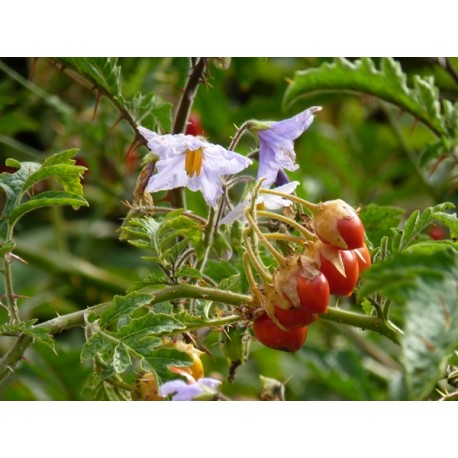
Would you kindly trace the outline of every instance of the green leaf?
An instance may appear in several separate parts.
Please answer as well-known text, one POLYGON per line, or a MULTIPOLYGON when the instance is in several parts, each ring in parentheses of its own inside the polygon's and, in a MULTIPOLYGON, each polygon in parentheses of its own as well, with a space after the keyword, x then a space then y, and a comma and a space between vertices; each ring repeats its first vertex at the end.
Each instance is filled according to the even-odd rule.
POLYGON ((227 261, 231 258, 233 253, 232 246, 223 234, 219 230, 215 234, 213 244, 213 250, 218 257, 222 260, 227 261))
POLYGON ((220 281, 218 285, 218 289, 226 291, 239 292, 241 291, 241 283, 240 274, 235 274, 220 281))
POLYGON ((112 364, 116 373, 121 373, 125 372, 127 368, 129 368, 132 362, 129 352, 126 346, 122 342, 115 347, 112 364))
POLYGON ((176 277, 187 277, 191 278, 200 279, 202 276, 201 272, 197 269, 193 268, 189 266, 185 266, 181 268, 176 272, 176 277))
POLYGON ((25 214, 31 211, 48 206, 57 206, 70 205, 76 208, 89 205, 85 199, 74 193, 57 191, 48 191, 39 194, 22 204, 16 206, 9 216, 9 223, 13 225, 25 214))
POLYGON ((443 244, 434 242, 423 244, 423 243, 412 246, 409 250, 397 253, 383 261, 372 265, 370 269, 363 273, 364 281, 359 294, 362 297, 378 292, 401 304, 405 302, 405 296, 406 292, 416 287, 419 278, 427 279, 431 278, 439 281, 443 276, 444 272, 454 264, 450 261, 450 256, 456 256, 456 250, 452 248, 450 244, 443 244))
POLYGON ((38 319, 32 319, 27 321, 21 322, 17 324, 5 324, 0 327, 0 334, 4 333, 13 334, 24 334, 30 337, 35 341, 42 343, 46 345, 50 348, 57 354, 55 349, 54 340, 50 334, 48 329, 40 327, 40 328, 34 326, 38 319))
POLYGON ((85 343, 82 348, 81 353, 81 362, 89 359, 94 359, 98 355, 112 354, 111 353, 116 345, 100 333, 94 333, 85 343))
POLYGON ((83 205, 88 205, 87 201, 82 197, 83 189, 80 182, 81 174, 85 169, 84 167, 76 166, 71 158, 78 151, 74 149, 55 154, 46 159, 42 165, 34 162, 24 162, 20 163, 15 160, 8 160, 7 163, 19 167, 17 171, 11 174, 3 172, 0 176, 0 185, 6 193, 6 204, 3 210, 0 226, 0 238, 6 238, 8 224, 12 227, 26 212, 49 205, 73 205, 75 209, 83 205), (21 203, 28 190, 39 181, 52 177, 62 184, 65 192, 48 191, 37 195, 25 202, 21 203))
POLYGON ((125 296, 114 296, 111 306, 100 315, 100 326, 105 328, 119 319, 124 316, 128 316, 136 310, 150 303, 151 301, 151 295, 133 292, 125 296))
POLYGON ((172 348, 162 347, 152 352, 143 362, 143 367, 145 370, 154 371, 158 376, 160 382, 177 378, 177 375, 169 371, 169 367, 187 367, 193 364, 192 357, 185 352, 172 348))
POLYGON ((0 222, 0 238, 5 239, 7 231, 7 222, 10 214, 19 203, 22 198, 23 192, 23 187, 28 177, 40 168, 40 164, 32 162, 23 162, 19 164, 20 168, 15 172, 11 174, 5 172, 0 175, 0 186, 5 191, 6 199, 6 203, 3 209, 2 218, 0 222))
POLYGON ((458 221, 457 214, 455 213, 451 214, 443 212, 436 212, 434 215, 435 219, 440 222, 446 226, 450 229, 450 236, 453 238, 458 238, 458 221))
POLYGON ((153 335, 157 336, 185 329, 185 325, 180 321, 172 316, 160 313, 155 313, 151 311, 142 316, 131 320, 130 323, 120 328, 117 336, 122 339, 127 338, 131 339, 137 336, 153 335))
POLYGON ((448 131, 451 125, 450 119, 455 117, 456 106, 448 107, 448 111, 441 112, 439 98, 439 90, 435 87, 433 78, 416 76, 413 88, 408 86, 407 79, 401 68, 400 64, 391 58, 381 58, 379 69, 370 58, 364 58, 351 62, 347 59, 339 58, 331 63, 325 63, 319 67, 296 72, 293 81, 287 89, 284 98, 284 105, 289 106, 300 98, 321 92, 347 92, 362 93, 374 96, 393 104, 399 107, 421 121, 439 136, 448 136, 453 137, 453 133, 448 131))
POLYGON ((16 245, 14 241, 10 240, 1 245, 0 248, 0 256, 4 256, 5 254, 13 251, 16 245))
POLYGON ((439 271, 441 276, 419 276, 414 287, 405 291, 406 308, 405 319, 405 333, 401 341, 402 349, 402 360, 406 373, 407 386, 410 400, 422 400, 430 394, 438 380, 442 378, 449 358, 457 346, 458 338, 458 258, 455 252, 445 251, 441 257, 444 262, 439 271))
POLYGON ((82 175, 86 169, 85 167, 67 164, 54 164, 47 166, 43 166, 29 177, 24 184, 24 190, 29 188, 38 182, 50 177, 54 177, 57 181, 61 183, 65 191, 74 193, 80 196, 83 194, 83 188, 80 180, 82 175))
POLYGON ((396 227, 401 223, 404 210, 393 206, 382 206, 372 203, 362 209, 360 216, 363 222, 366 233, 369 239, 375 247, 380 245, 380 242, 383 236, 387 234, 392 227, 396 227))

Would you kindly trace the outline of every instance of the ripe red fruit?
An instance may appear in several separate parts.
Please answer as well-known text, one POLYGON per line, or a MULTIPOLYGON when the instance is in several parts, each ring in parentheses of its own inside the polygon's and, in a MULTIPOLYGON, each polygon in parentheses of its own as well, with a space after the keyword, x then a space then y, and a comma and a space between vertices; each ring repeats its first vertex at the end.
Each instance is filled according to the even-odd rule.
POLYGON ((324 274, 321 271, 316 277, 311 280, 306 279, 300 274, 296 274, 297 291, 302 307, 313 313, 320 314, 326 313, 327 308, 329 301, 330 289, 329 284, 324 274))
POLYGON ((354 250, 358 264, 359 270, 359 274, 371 267, 371 256, 366 244, 365 244, 363 248, 358 249, 354 250))
POLYGON ((349 250, 335 250, 335 254, 339 254, 342 261, 343 268, 345 273, 345 276, 340 273, 333 263, 328 260, 321 252, 320 257, 321 265, 320 269, 327 279, 329 284, 331 294, 346 296, 350 296, 358 281, 359 271, 357 257, 353 251, 349 250))
POLYGON ((192 112, 189 117, 188 122, 186 129, 186 133, 187 135, 202 136, 204 135, 204 131, 199 114, 195 112, 192 112))
POLYGON ((265 314, 254 320, 253 325, 254 336, 264 345, 270 348, 288 352, 296 352, 304 345, 307 335, 308 330, 306 326, 301 327, 285 331, 282 330, 265 314))
POLYGON ((325 202, 320 204, 313 216, 312 220, 314 229, 318 238, 325 243, 341 249, 354 249, 364 247, 364 226, 358 214, 352 207, 342 200, 338 199, 325 202))
POLYGON ((289 329, 301 328, 308 325, 312 323, 318 319, 318 315, 305 308, 301 306, 297 308, 284 309, 279 307, 275 307, 275 315, 279 322, 285 327, 289 329))
POLYGON ((363 224, 359 216, 355 213, 354 215, 348 218, 342 218, 337 221, 337 228, 339 233, 347 245, 347 249, 356 249, 364 246, 364 233, 365 233, 363 224))
POLYGON ((434 225, 429 229, 428 233, 431 239, 436 240, 443 240, 447 238, 447 234, 444 228, 436 225, 434 225))

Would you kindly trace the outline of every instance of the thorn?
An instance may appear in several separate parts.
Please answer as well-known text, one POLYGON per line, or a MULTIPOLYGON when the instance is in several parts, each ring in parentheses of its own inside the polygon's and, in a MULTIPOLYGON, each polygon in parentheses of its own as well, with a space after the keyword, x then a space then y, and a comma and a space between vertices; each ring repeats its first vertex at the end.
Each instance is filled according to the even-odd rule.
POLYGON ((138 137, 135 137, 133 141, 130 145, 126 153, 125 158, 126 158, 134 151, 139 147, 143 144, 142 143, 139 139, 138 137))
POLYGON ((98 91, 97 93, 95 105, 93 114, 92 119, 92 121, 94 121, 96 114, 101 100, 103 96, 103 94, 102 93, 98 91))
POLYGON ((434 174, 440 164, 448 157, 446 154, 442 154, 435 162, 433 165, 429 174, 428 177, 429 178, 434 174))
POLYGON ((286 77, 284 78, 288 85, 293 84, 293 79, 289 78, 290 77, 286 77))
POLYGON ((182 94, 184 93, 184 88, 178 87, 180 86, 175 86, 175 89, 182 94))
POLYGON ((32 62, 28 77, 28 80, 31 81, 35 70, 36 69, 36 65, 38 61, 39 57, 38 59, 37 57, 32 59, 32 62))
POLYGON ((110 133, 124 118, 125 117, 121 114, 120 113, 114 124, 110 128, 108 132, 110 133))
POLYGON ((28 264, 28 262, 19 256, 13 253, 11 253, 11 257, 25 264, 28 264))

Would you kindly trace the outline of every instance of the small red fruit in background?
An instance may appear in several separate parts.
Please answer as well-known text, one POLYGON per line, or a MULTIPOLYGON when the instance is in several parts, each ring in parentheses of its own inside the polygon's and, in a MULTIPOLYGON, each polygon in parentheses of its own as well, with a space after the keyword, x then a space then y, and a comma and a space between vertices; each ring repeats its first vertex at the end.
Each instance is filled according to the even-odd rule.
POLYGON ((345 274, 345 276, 337 269, 335 265, 331 262, 321 253, 320 256, 321 265, 320 269, 327 279, 329 284, 331 294, 346 296, 350 296, 357 283, 359 274, 359 270, 357 258, 354 252, 350 250, 335 250, 335 254, 340 256, 345 274))
POLYGON ((288 352, 296 352, 304 345, 307 335, 308 330, 306 326, 301 327, 284 331, 279 328, 266 314, 264 314, 254 320, 253 325, 254 336, 264 345, 270 348, 288 352))
POLYGON ((185 133, 188 135, 199 136, 203 136, 205 135, 204 130, 202 126, 201 119, 198 113, 194 112, 192 112, 189 117, 188 122, 185 133))
POLYGON ((447 238, 447 234, 444 228, 440 226, 434 225, 428 230, 428 234, 432 240, 443 240, 447 238))

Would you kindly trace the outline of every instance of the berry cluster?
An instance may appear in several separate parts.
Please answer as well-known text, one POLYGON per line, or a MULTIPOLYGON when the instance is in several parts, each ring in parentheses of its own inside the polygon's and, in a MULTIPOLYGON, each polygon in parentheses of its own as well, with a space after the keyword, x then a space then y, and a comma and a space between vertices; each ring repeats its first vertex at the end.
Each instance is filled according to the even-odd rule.
POLYGON ((326 313, 330 295, 350 296, 358 281, 360 273, 370 267, 371 263, 370 253, 365 242, 365 234, 362 222, 356 211, 342 200, 334 200, 319 204, 314 208, 311 224, 313 231, 301 254, 288 257, 275 273, 271 285, 264 285, 262 293, 262 313, 253 321, 253 328, 256 338, 266 346, 280 350, 292 352, 299 350, 303 345, 307 336, 308 326, 317 320, 319 315, 326 313))

